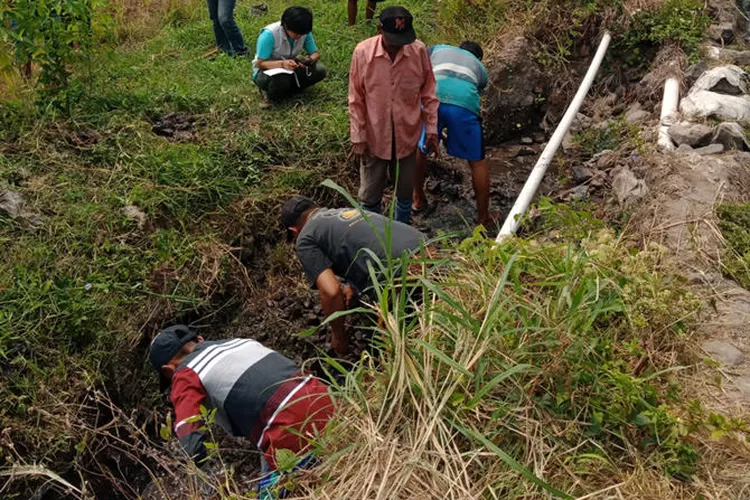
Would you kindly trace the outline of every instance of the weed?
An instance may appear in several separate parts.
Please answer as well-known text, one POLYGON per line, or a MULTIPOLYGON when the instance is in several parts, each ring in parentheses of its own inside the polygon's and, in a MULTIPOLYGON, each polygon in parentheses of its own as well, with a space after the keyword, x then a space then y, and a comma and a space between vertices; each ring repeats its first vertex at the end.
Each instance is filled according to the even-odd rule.
POLYGON ((691 61, 695 62, 698 56, 698 48, 703 40, 705 31, 710 23, 710 18, 705 14, 704 3, 698 0, 667 0, 658 9, 641 11, 635 15, 632 25, 622 36, 618 44, 619 50, 626 52, 626 61, 632 66, 637 66, 643 63, 641 53, 645 45, 649 44, 661 46, 667 43, 674 43, 679 45, 691 61))
POLYGON ((727 243, 726 256, 722 263, 725 274, 733 279, 744 288, 750 289, 750 205, 744 204, 722 204, 717 209, 717 214, 719 218, 719 226, 727 243))

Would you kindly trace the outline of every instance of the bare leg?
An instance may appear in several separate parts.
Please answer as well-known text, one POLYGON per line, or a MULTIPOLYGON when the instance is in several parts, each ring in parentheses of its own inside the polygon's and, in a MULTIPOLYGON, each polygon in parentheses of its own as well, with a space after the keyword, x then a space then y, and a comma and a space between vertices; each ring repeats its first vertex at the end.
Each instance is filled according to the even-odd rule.
POLYGON ((376 5, 374 1, 373 0, 369 0, 367 1, 366 12, 366 20, 368 21, 372 21, 374 14, 376 5))
POLYGON ((348 0, 348 26, 352 26, 356 24, 357 12, 357 0, 348 0))
POLYGON ((490 222, 489 207, 489 200, 490 182, 488 164, 487 159, 476 161, 468 161, 472 171, 473 188, 474 188, 478 212, 479 223, 485 225, 490 222))
POLYGON ((421 209, 426 202, 426 194, 424 190, 424 184, 426 173, 426 169, 427 159, 425 154, 417 147, 417 152, 415 172, 413 195, 413 202, 412 200, 413 209, 421 209))

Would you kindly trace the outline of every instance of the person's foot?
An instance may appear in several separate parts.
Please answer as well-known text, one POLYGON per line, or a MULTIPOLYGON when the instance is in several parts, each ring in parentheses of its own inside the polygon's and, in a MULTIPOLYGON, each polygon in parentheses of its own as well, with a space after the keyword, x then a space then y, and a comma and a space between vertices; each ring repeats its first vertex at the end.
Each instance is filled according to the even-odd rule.
POLYGON ((271 109, 273 108, 273 104, 270 100, 265 97, 263 97, 260 102, 258 107, 262 110, 266 110, 271 109))

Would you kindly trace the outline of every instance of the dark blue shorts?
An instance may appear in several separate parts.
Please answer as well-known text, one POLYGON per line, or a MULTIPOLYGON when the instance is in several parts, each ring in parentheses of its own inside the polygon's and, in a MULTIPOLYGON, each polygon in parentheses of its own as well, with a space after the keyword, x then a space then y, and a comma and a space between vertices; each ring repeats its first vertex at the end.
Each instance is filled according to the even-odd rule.
MULTIPOLYGON (((481 119, 477 115, 465 108, 450 104, 440 103, 438 111, 438 134, 442 139, 442 132, 447 129, 447 139, 445 139, 448 154, 454 157, 470 161, 478 161, 485 158, 483 132, 481 119)), ((430 153, 425 148, 425 127, 423 126, 422 133, 419 143, 420 150, 424 153, 430 153)))

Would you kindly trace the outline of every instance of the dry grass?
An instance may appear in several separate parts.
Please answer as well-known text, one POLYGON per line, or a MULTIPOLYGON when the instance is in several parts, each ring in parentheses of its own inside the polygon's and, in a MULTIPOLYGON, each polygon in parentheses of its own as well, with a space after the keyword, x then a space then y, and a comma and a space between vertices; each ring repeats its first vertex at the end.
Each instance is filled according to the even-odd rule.
MULTIPOLYGON (((117 41, 139 42, 151 38, 167 23, 178 18, 191 19, 201 8, 205 9, 205 0, 111 0, 110 5, 112 14, 115 20, 117 41)), ((208 11, 204 13, 208 18, 208 11)))

